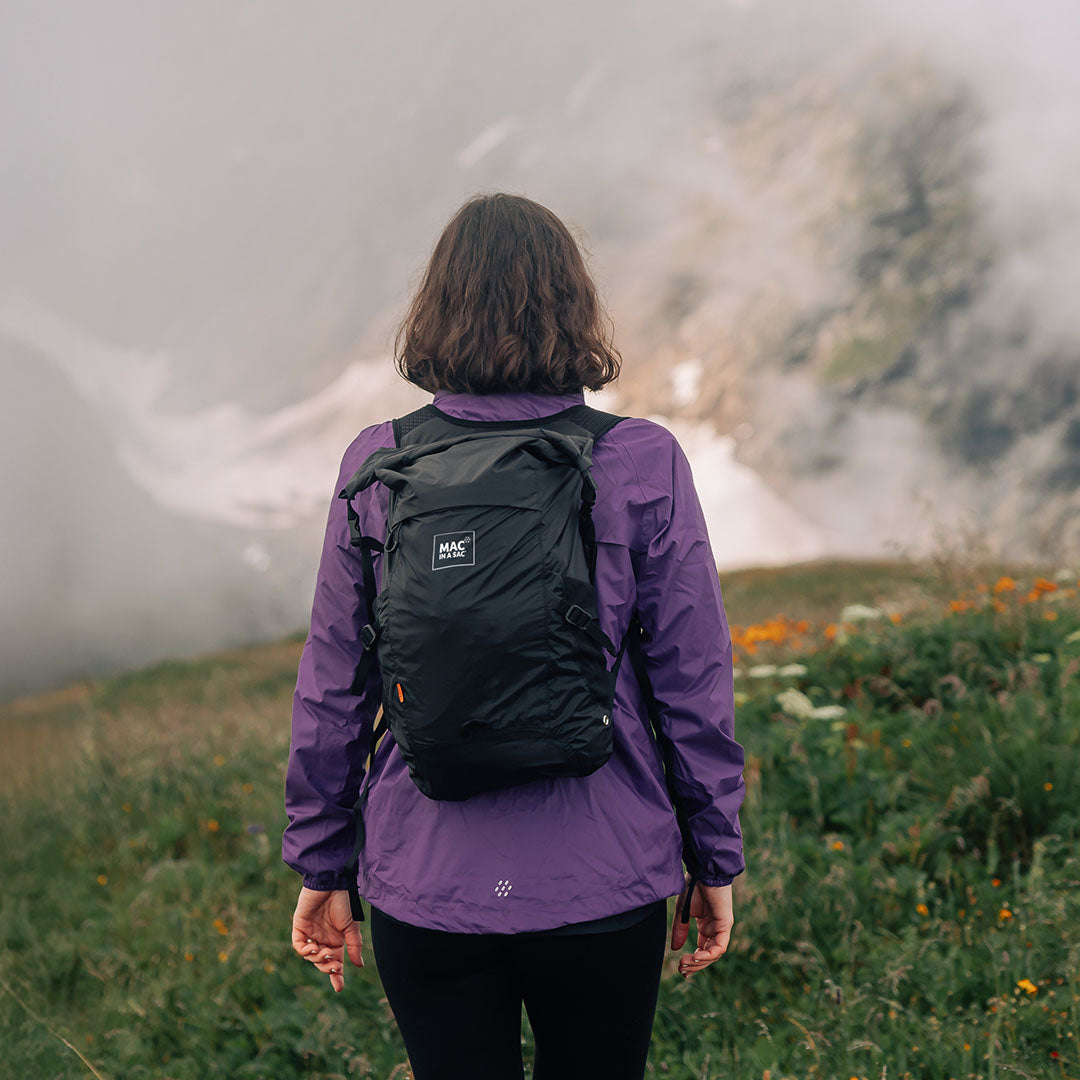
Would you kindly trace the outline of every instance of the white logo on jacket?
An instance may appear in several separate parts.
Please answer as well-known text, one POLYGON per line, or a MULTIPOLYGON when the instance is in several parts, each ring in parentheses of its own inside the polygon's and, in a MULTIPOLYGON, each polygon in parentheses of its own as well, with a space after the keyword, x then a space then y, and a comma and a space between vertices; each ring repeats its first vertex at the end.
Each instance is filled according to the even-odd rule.
POLYGON ((512 883, 508 880, 500 880, 497 884, 494 891, 496 895, 505 898, 509 893, 512 888, 512 883))

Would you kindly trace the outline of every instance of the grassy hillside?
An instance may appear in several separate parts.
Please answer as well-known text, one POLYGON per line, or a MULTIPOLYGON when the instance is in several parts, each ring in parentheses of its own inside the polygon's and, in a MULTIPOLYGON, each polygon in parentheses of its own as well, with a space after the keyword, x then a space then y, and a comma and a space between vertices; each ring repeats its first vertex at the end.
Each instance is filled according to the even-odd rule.
MULTIPOLYGON (((1075 1037, 1080 1033, 1080 691, 1080 609, 1074 577, 952 564, 937 566, 822 564, 723 576, 724 593, 737 653, 737 736, 747 751, 747 798, 741 815, 749 870, 736 880, 733 947, 708 973, 685 982, 666 964, 649 1074, 679 1078, 906 1078, 1080 1077, 1075 1037)), ((289 950, 286 932, 299 881, 279 860, 291 691, 303 634, 280 643, 154 667, 0 707, 6 770, 0 848, 0 1076, 36 1078, 406 1077, 405 1057, 369 955, 341 996, 289 950)))

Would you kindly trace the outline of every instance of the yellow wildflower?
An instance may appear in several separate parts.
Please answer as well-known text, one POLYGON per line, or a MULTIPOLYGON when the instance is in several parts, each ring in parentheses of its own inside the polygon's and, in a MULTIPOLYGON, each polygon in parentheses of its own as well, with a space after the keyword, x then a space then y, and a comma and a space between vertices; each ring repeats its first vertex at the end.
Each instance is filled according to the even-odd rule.
POLYGON ((218 955, 219 961, 223 963, 227 962, 228 958, 228 953, 225 951, 220 951, 218 955))
POLYGON ((1012 918, 1013 916, 1012 912, 1007 908, 1002 908, 999 912, 999 921, 1004 921, 1012 918))
POLYGON ((214 764, 219 767, 223 767, 226 762, 225 757, 219 754, 214 756, 214 764))
POLYGON ((922 916, 926 916, 929 914, 929 910, 927 906, 923 903, 919 903, 916 907, 916 911, 922 916))
POLYGON ((1016 985, 1030 995, 1033 995, 1037 993, 1037 987, 1029 979, 1025 978, 1018 981, 1016 985))
POLYGON ((103 886, 107 884, 108 880, 107 876, 104 874, 99 874, 96 879, 98 884, 103 886))

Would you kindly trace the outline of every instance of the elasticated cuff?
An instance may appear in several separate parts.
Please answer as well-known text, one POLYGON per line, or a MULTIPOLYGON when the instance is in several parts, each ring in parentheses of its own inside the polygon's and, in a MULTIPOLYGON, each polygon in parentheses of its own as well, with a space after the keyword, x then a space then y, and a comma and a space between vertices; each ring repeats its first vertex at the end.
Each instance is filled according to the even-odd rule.
POLYGON ((317 891, 330 891, 345 890, 350 887, 351 875, 346 871, 324 871, 303 876, 303 887, 317 891))

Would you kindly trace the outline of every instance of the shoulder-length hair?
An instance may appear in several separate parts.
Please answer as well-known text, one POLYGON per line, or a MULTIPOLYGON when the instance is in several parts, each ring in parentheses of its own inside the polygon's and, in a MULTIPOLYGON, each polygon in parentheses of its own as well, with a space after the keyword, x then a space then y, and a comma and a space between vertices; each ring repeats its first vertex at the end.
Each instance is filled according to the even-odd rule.
POLYGON ((577 244, 562 221, 547 208, 527 198, 502 192, 476 195, 462 205, 440 235, 420 285, 397 332, 394 345, 395 364, 402 377, 425 389, 481 394, 517 390, 558 394, 585 388, 596 390, 619 377, 621 358, 603 324, 608 320, 577 244))

